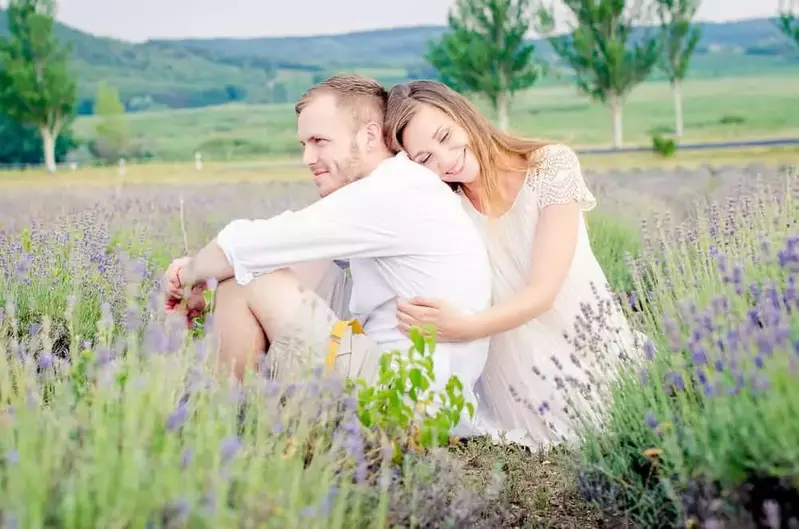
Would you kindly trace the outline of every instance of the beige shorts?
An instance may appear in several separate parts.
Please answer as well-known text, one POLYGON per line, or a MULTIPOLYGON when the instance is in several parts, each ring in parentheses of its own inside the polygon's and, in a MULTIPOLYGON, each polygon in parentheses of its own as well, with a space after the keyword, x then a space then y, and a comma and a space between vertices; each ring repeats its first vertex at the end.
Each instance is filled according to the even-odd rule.
MULTIPOLYGON (((272 376, 277 379, 295 381, 314 368, 326 366, 326 360, 329 354, 334 325, 338 322, 352 319, 349 306, 352 289, 352 280, 350 274, 336 265, 332 265, 315 290, 302 290, 299 306, 288 324, 272 342, 267 352, 266 361, 272 376)), ((335 361, 332 367, 337 373, 346 378, 361 378, 370 383, 376 380, 379 363, 379 351, 375 343, 366 335, 353 333, 352 328, 347 327, 335 352, 335 361)))

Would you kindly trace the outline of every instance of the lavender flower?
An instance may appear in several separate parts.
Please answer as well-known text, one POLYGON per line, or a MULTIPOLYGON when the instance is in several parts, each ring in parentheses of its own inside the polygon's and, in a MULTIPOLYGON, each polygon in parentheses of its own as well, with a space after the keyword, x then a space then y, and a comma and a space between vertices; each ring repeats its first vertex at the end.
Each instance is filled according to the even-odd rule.
POLYGON ((181 428, 185 423, 188 417, 188 411, 187 404, 181 401, 175 411, 169 415, 164 426, 170 431, 175 431, 181 428))
POLYGON ((222 442, 220 449, 220 458, 222 465, 224 465, 230 462, 240 450, 242 446, 240 440, 236 437, 227 437, 222 442))

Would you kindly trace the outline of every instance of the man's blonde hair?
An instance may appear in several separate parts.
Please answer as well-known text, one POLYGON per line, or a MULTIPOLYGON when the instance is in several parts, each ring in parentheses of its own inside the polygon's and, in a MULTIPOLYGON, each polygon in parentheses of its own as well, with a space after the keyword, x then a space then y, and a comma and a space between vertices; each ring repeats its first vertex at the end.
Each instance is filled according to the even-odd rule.
POLYGON ((351 111, 358 126, 373 122, 378 123, 382 126, 386 111, 388 96, 386 89, 375 80, 355 74, 340 74, 331 77, 313 86, 305 92, 295 106, 297 117, 309 103, 316 97, 323 94, 330 94, 334 96, 339 107, 345 107, 351 111))

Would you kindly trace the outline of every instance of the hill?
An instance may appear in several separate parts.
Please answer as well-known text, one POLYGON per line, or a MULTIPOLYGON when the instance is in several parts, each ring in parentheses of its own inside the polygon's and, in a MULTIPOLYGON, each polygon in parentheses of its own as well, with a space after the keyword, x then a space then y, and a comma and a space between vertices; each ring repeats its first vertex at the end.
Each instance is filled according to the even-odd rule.
MULTIPOLYGON (((178 43, 163 44, 154 42, 135 44, 114 39, 94 36, 57 23, 56 34, 73 47, 73 67, 79 79, 80 114, 90 113, 97 86, 100 81, 105 81, 117 87, 129 110, 200 107, 243 100, 255 102, 271 102, 266 89, 277 77, 280 69, 294 69, 300 72, 317 71, 318 67, 284 64, 259 57, 239 56, 217 56, 211 51, 198 49, 193 51, 178 43)), ((0 9, 0 35, 7 35, 7 13, 0 9)))
MULTIPOLYGON (((349 67, 370 68, 391 66, 406 67, 424 63, 423 55, 429 40, 437 40, 447 31, 447 26, 417 26, 346 33, 342 34, 298 37, 276 37, 241 39, 187 39, 150 41, 165 44, 178 44, 193 50, 207 50, 227 56, 252 55, 279 61, 302 63, 311 60, 316 64, 325 64, 332 68, 349 67)), ((770 19, 755 19, 738 22, 701 23, 703 37, 699 47, 699 53, 737 52, 745 54, 753 49, 778 55, 790 53, 791 45, 779 32, 770 19)), ((551 46, 544 39, 532 39, 539 53, 550 58, 553 54, 551 46)))
MULTIPOLYGON (((283 103, 293 101, 312 83, 333 72, 356 71, 376 78, 387 85, 413 78, 432 77, 436 74, 422 58, 428 42, 439 38, 446 30, 446 26, 425 26, 354 32, 336 35, 238 39, 231 38, 156 40, 138 44, 94 36, 58 23, 57 34, 73 46, 74 68, 79 78, 80 113, 90 114, 97 83, 105 81, 117 87, 129 110, 202 107, 241 101, 252 103, 283 103)), ((703 38, 692 66, 692 76, 702 78, 775 73, 796 70, 799 65, 799 55, 767 18, 740 22, 703 24, 703 38)), ((535 41, 542 56, 556 63, 547 41, 535 41)), ((6 13, 0 9, 0 35, 7 32, 6 13)), ((544 79, 543 84, 562 83, 562 75, 544 79)))

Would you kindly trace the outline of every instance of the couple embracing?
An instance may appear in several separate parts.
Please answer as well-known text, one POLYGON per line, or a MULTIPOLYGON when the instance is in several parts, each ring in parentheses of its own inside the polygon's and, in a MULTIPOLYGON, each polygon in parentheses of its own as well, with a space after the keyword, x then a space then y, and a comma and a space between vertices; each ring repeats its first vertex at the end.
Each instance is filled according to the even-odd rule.
POLYGON ((202 293, 209 280, 216 282, 214 314, 221 364, 240 378, 264 358, 274 377, 287 377, 331 359, 340 374, 374 381, 380 356, 384 351, 409 349, 408 328, 433 324, 438 331, 433 370, 440 386, 456 374, 477 411, 474 420, 465 419, 454 435, 498 435, 533 448, 572 438, 579 417, 593 416, 601 399, 600 388, 621 358, 629 354, 637 341, 608 288, 606 278, 590 247, 583 213, 596 205, 584 181, 576 154, 566 146, 522 139, 497 130, 466 98, 435 81, 415 81, 386 90, 373 79, 340 74, 312 87, 296 105, 298 135, 321 198, 305 208, 264 219, 231 221, 198 255, 174 260, 166 273, 166 308, 183 307, 191 319, 206 309, 202 293))

